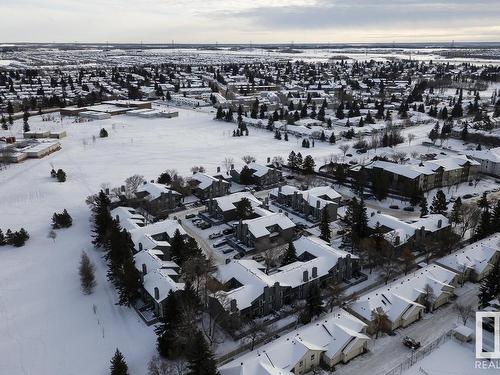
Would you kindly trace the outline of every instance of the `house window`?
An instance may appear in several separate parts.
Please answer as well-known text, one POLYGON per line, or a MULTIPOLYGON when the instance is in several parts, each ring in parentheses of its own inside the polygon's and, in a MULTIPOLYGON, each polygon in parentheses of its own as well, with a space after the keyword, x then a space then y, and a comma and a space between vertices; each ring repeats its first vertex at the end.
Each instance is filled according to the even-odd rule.
POLYGON ((303 365, 303 361, 300 361, 299 363, 299 367, 302 367, 303 365))
POLYGON ((315 354, 312 354, 311 356, 311 360, 312 362, 315 358, 315 354))

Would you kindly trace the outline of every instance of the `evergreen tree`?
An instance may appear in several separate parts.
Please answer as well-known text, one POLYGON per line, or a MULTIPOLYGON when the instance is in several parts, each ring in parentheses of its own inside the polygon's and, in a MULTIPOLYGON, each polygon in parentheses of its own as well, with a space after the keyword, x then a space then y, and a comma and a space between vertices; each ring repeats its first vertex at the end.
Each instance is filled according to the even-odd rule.
POLYGON ((236 215, 238 219, 240 219, 244 220, 250 218, 254 213, 250 200, 245 197, 240 200, 240 201, 235 203, 236 211, 236 215))
POLYGON ((58 169, 57 174, 56 172, 56 177, 58 182, 65 182, 66 180, 66 174, 62 169, 58 169))
POLYGON ((325 208, 324 207, 321 213, 321 220, 319 225, 320 233, 320 238, 329 243, 330 243, 331 239, 330 218, 329 211, 325 208))
POLYGON ((489 209, 490 205, 489 201, 488 200, 487 194, 488 193, 484 192, 483 193, 479 201, 478 200, 478 205, 481 209, 485 210, 489 209))
POLYGON ((128 367, 125 361, 125 359, 122 353, 117 349, 111 361, 110 371, 110 375, 129 375, 128 367))
POLYGON ((435 214, 439 214, 446 215, 447 211, 447 206, 446 197, 442 190, 438 190, 434 198, 433 199, 430 209, 431 209, 431 213, 435 214))
POLYGON ((288 247, 281 261, 281 265, 284 266, 292 263, 296 261, 297 259, 296 250, 294 245, 293 242, 289 242, 288 247))
POLYGON ((426 198, 424 197, 423 196, 421 200, 420 201, 420 205, 419 203, 420 209, 420 217, 424 217, 428 215, 429 213, 428 206, 428 202, 426 198))
POLYGON ((450 219, 451 223, 455 224, 459 224, 462 220, 462 215, 461 211, 462 205, 461 199, 459 196, 454 203, 452 207, 452 212, 451 210, 450 219))
POLYGON ((197 331, 194 336, 190 349, 187 354, 188 366, 188 370, 187 375, 219 375, 214 357, 212 352, 203 334, 199 331, 197 331))
POLYGON ((170 241, 170 249, 171 259, 178 264, 182 264, 183 258, 184 260, 186 245, 185 240, 183 236, 178 229, 176 229, 173 236, 170 241))
POLYGON ((110 201, 107 195, 101 190, 98 194, 95 200, 94 204, 92 208, 93 224, 93 239, 92 243, 97 247, 103 247, 106 241, 106 237, 113 220, 112 219, 109 211, 110 201))
POLYGON ((302 166, 303 162, 303 158, 301 153, 299 151, 296 156, 296 161, 298 169, 299 168, 302 166))
POLYGON ((382 200, 386 198, 389 192, 390 180, 388 175, 382 171, 375 170, 373 174, 372 183, 372 191, 375 196, 378 200, 382 200))
POLYGON ((100 138, 103 138, 108 137, 108 133, 106 129, 102 128, 100 131, 99 136, 100 134, 100 138))
POLYGON ((160 319, 160 323, 155 331, 157 335, 157 348, 159 353, 162 357, 171 359, 176 357, 179 353, 179 347, 176 345, 177 331, 180 321, 181 312, 180 312, 176 295, 170 290, 165 301, 163 318, 160 319))
POLYGON ((292 150, 289 155, 288 158, 288 166, 291 168, 297 168, 297 164, 296 155, 294 151, 292 150))
POLYGON ((306 312, 309 320, 316 316, 319 316, 325 310, 321 296, 320 289, 316 284, 312 284, 310 287, 308 296, 306 300, 306 312))
POLYGON ((87 254, 83 250, 82 252, 80 261, 79 272, 80 280, 82 292, 87 295, 92 294, 93 290, 96 285, 95 274, 95 266, 90 260, 87 254))
POLYGON ((52 228, 54 229, 67 228, 72 226, 72 219, 66 209, 65 208, 61 214, 57 213, 54 213, 52 219, 52 228))
POLYGON ((484 238, 491 234, 492 230, 491 229, 491 215, 489 210, 485 209, 484 211, 483 209, 480 219, 480 221, 476 229, 475 234, 475 238, 479 240, 480 239, 484 238))
POLYGON ((304 160, 302 164, 302 167, 305 174, 314 174, 315 163, 314 160, 311 155, 307 155, 304 160))
POLYGON ((119 297, 119 305, 131 306, 140 296, 141 280, 139 271, 136 268, 134 263, 133 256, 130 250, 127 255, 124 259, 122 266, 122 271, 120 275, 118 291, 119 297))
POLYGON ((494 299, 500 296, 500 267, 497 262, 489 273, 482 279, 478 294, 479 304, 483 309, 488 306, 489 302, 494 299))
POLYGON ((2 246, 6 245, 6 240, 5 236, 0 228, 0 246, 2 246))
POLYGON ((336 142, 336 140, 334 132, 332 132, 329 138, 329 142, 332 144, 335 144, 336 142))

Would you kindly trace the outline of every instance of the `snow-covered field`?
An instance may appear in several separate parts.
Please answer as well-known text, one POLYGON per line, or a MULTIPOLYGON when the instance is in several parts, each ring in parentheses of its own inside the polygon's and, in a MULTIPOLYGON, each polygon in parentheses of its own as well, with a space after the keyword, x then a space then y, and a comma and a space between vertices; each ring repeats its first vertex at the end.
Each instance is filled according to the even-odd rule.
MULTIPOLYGON (((113 353, 117 347, 123 352, 133 374, 144 374, 148 360, 154 352, 155 336, 152 328, 146 328, 133 310, 115 305, 117 297, 105 278, 105 268, 99 251, 93 249, 90 243, 89 213, 84 201, 87 196, 99 190, 102 184, 119 185, 129 176, 138 173, 151 180, 166 169, 174 168, 188 176, 193 165, 204 165, 209 173, 214 173, 225 157, 233 157, 237 166, 242 164, 241 156, 252 153, 260 163, 276 155, 287 156, 292 149, 298 150, 296 142, 276 142, 272 133, 251 129, 248 137, 234 138, 230 136, 235 125, 213 121, 208 113, 180 110, 179 119, 141 119, 121 115, 108 120, 78 123, 66 118, 61 124, 41 121, 37 116, 30 119, 31 128, 65 129, 69 136, 61 140, 62 150, 40 160, 29 160, 0 171, 0 227, 4 232, 9 228, 15 230, 25 227, 32 237, 23 248, 1 247, 0 254, 0 374, 106 374, 113 353), (97 268, 98 285, 93 296, 83 296, 79 290, 78 267, 81 250, 87 251, 97 268), (47 237, 52 213, 68 209, 74 220, 73 228, 58 231, 55 242, 47 237), (59 184, 50 178, 51 167, 64 169, 69 177, 65 183, 59 184), (98 134, 102 126, 108 130, 110 138, 100 139, 98 134)), ((316 147, 306 151, 315 156, 323 156, 333 151, 332 145, 318 143, 316 147)), ((20 139, 21 123, 17 121, 12 131, 20 139)))

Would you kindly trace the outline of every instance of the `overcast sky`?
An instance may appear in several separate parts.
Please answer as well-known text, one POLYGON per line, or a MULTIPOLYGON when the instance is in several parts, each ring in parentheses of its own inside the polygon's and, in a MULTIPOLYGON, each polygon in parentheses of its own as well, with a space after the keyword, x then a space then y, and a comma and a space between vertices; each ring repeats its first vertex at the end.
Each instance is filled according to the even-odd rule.
POLYGON ((0 42, 126 42, 169 43, 173 40, 178 43, 233 43, 345 42, 381 42, 469 41, 500 41, 500 0, 286 0, 69 0, 0 0, 0 42))

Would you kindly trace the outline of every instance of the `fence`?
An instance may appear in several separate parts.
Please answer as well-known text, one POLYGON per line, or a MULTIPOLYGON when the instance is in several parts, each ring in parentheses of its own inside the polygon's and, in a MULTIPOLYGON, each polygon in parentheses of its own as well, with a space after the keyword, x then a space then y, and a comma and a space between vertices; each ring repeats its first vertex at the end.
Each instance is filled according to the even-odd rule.
POLYGON ((423 347, 419 350, 413 353, 412 353, 411 357, 403 361, 398 365, 384 375, 400 375, 404 372, 438 348, 444 343, 450 340, 453 336, 452 331, 450 330, 435 340, 423 347))
POLYGON ((297 326, 297 322, 294 321, 262 337, 257 339, 252 343, 251 342, 243 345, 232 351, 222 355, 216 359, 218 366, 221 366, 229 362, 236 356, 248 350, 254 349, 262 345, 275 339, 278 334, 284 331, 288 330, 297 326))

